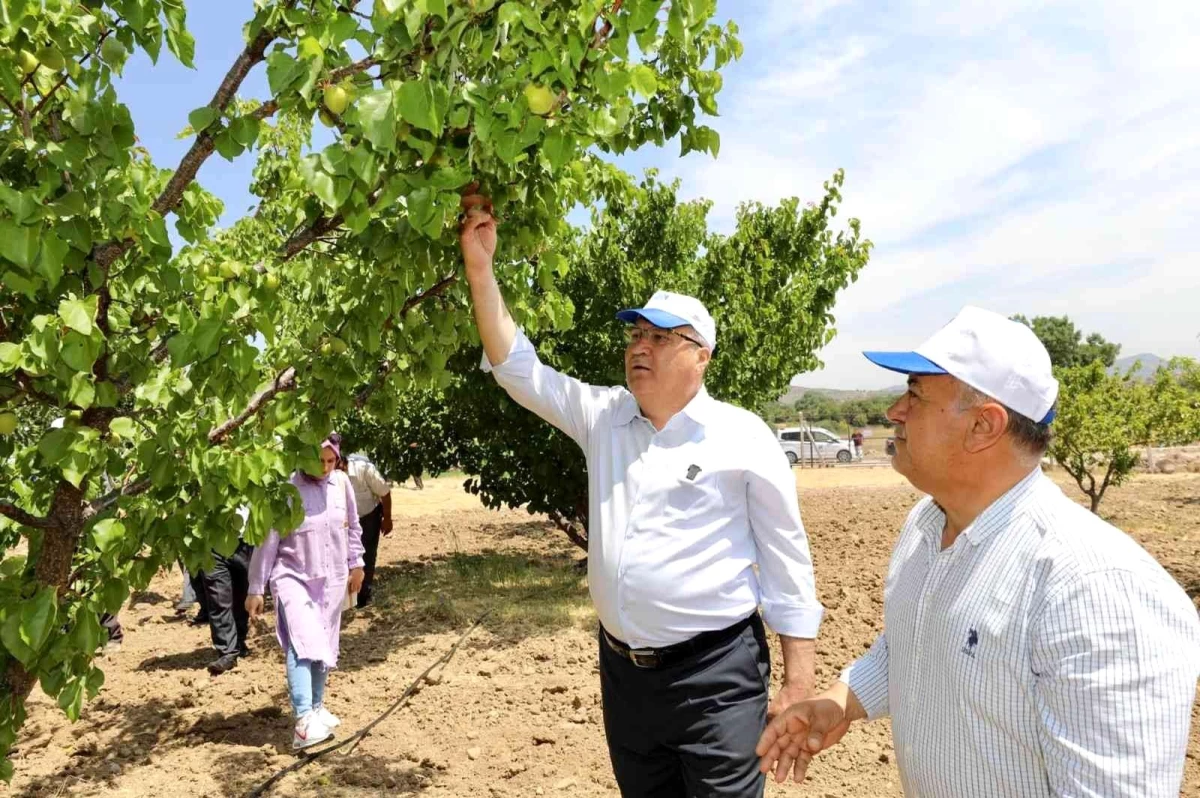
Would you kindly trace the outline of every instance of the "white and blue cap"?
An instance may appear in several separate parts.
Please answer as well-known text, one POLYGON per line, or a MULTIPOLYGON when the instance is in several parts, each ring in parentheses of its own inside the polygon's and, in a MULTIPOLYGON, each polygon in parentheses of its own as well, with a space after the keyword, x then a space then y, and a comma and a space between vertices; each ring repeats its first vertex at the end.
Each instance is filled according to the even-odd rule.
POLYGON ((1049 354, 1042 343, 1028 326, 993 312, 966 305, 954 319, 912 352, 863 352, 867 358, 881 367, 904 374, 931 375, 948 374, 1037 423, 1047 424, 1053 421, 1059 386, 1053 374, 1049 354))
POLYGON ((715 350, 716 340, 716 326, 714 320, 702 303, 694 297, 667 291, 660 290, 655 292, 643 308, 621 310, 615 318, 628 323, 633 323, 640 317, 656 327, 668 329, 684 326, 692 326, 709 350, 715 350))

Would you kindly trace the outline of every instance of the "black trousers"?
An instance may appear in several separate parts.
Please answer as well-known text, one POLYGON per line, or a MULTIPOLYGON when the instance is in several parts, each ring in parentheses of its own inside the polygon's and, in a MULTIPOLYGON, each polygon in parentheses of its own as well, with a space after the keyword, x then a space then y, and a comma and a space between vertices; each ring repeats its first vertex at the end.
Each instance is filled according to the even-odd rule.
POLYGON ((373 578, 377 556, 383 512, 382 504, 378 504, 370 513, 359 518, 362 534, 362 542, 365 550, 364 555, 364 579, 357 598, 357 607, 362 608, 370 602, 372 595, 373 578))
POLYGON ((613 651, 600 635, 600 675, 606 736, 614 773, 622 795, 630 798, 743 798, 764 795, 765 777, 759 771, 754 749, 766 723, 770 662, 763 625, 756 614, 749 625, 733 638, 671 666, 655 670, 640 668, 613 651))
POLYGON ((229 557, 224 557, 213 551, 214 564, 212 569, 203 573, 203 585, 211 635, 214 648, 222 655, 238 653, 245 645, 250 618, 244 607, 248 591, 248 571, 254 547, 240 541, 237 550, 229 557))

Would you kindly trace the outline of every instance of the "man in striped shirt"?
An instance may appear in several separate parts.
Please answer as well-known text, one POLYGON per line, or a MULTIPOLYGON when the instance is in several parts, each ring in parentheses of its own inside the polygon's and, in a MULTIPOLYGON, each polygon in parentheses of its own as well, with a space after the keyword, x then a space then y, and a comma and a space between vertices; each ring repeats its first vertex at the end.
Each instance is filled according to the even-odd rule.
POLYGON ((885 586, 884 633, 826 692, 793 705, 768 725, 757 747, 763 772, 802 780, 813 755, 838 742, 852 721, 891 716, 898 765, 905 794, 925 796, 1178 796, 1181 783, 1196 683, 1200 675, 1200 625, 1196 610, 1179 585, 1131 538, 1072 502, 1040 470, 1040 459, 1048 444, 1058 389, 1046 350, 1026 326, 970 306, 913 353, 864 353, 876 364, 908 375, 908 391, 888 411, 897 428, 894 467, 928 495, 911 513, 894 548, 885 586))

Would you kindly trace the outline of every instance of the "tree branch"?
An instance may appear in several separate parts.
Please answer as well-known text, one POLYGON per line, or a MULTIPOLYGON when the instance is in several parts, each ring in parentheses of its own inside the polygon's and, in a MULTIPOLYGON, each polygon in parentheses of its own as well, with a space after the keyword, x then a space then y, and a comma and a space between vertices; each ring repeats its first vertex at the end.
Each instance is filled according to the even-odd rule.
MULTIPOLYGON (((177 207, 187 186, 193 181, 200 167, 214 151, 216 141, 207 130, 199 132, 190 149, 184 156, 169 182, 151 207, 164 217, 177 207)), ((219 113, 224 111, 252 67, 265 59, 265 49, 276 36, 275 30, 264 28, 240 53, 216 91, 208 106, 219 113)))
POLYGON ((283 261, 289 261, 304 249, 326 233, 340 226, 344 220, 342 215, 338 214, 332 217, 319 217, 308 227, 291 236, 285 244, 283 251, 283 261))
POLYGON ((0 514, 9 518, 24 526, 41 529, 52 529, 57 527, 51 519, 43 517, 35 516, 21 509, 10 503, 4 502, 0 502, 0 514))
POLYGON ((208 439, 210 444, 217 444, 223 442, 229 434, 239 428, 249 419, 255 415, 270 401, 279 393, 296 389, 296 369, 289 366, 275 378, 270 386, 264 389, 250 401, 245 410, 237 416, 223 423, 209 432, 208 439))
POLYGON ((147 477, 98 498, 87 505, 83 513, 84 522, 106 510, 122 498, 139 495, 149 489, 152 485, 151 480, 147 477))

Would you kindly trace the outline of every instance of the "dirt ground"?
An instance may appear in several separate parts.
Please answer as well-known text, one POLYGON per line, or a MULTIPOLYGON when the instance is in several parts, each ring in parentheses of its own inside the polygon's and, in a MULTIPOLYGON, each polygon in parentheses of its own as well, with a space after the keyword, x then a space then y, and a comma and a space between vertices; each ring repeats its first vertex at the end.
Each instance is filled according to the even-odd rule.
MULTIPOLYGON (((381 723, 352 754, 335 752, 279 782, 272 795, 616 796, 604 741, 596 667, 595 618, 576 564, 580 553, 546 522, 519 511, 487 512, 451 478, 427 479, 424 492, 405 486, 395 490, 396 532, 381 543, 377 605, 345 616, 342 668, 330 677, 326 704, 343 719, 343 737, 374 719, 489 606, 495 611, 409 703, 381 723)), ((121 615, 127 631, 124 647, 106 659, 107 685, 72 726, 45 695, 37 690, 15 758, 16 776, 6 793, 22 797, 72 795, 155 796, 241 796, 290 762, 290 718, 281 653, 269 629, 256 629, 252 655, 234 671, 214 679, 203 668, 211 658, 207 628, 192 627, 172 610, 181 588, 178 574, 164 574, 121 615)), ((820 597, 829 610, 819 639, 818 683, 825 684, 868 646, 881 627, 882 582, 892 539, 917 495, 887 468, 796 470, 802 509, 814 552, 820 597)), ((1113 522, 1133 533, 1200 603, 1200 475, 1141 476, 1106 498, 1103 509, 1113 522)), ((888 723, 860 725, 813 764, 807 788, 769 786, 767 795, 898 796, 900 792, 888 723)), ((1200 719, 1194 707, 1184 795, 1200 795, 1200 719)), ((776 676, 782 664, 774 651, 776 676)))

